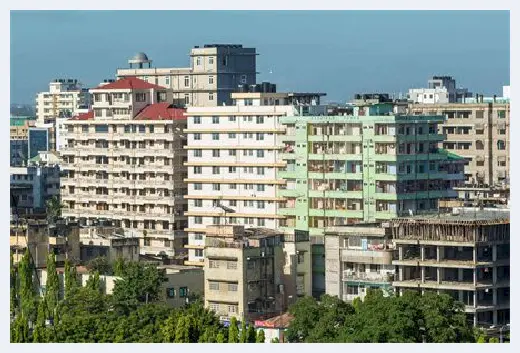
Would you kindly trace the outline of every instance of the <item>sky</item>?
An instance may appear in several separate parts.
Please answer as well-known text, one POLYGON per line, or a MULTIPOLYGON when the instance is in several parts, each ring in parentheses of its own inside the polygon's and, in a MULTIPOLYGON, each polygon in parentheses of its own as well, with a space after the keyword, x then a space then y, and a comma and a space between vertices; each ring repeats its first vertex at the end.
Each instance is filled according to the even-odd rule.
POLYGON ((48 91, 48 83, 55 78, 77 78, 88 87, 95 86, 107 78, 115 78, 116 69, 127 67, 127 60, 137 52, 144 51, 157 67, 189 67, 189 53, 192 46, 208 44, 239 44, 257 49, 258 82, 267 81, 276 83, 278 91, 327 92, 326 102, 345 102, 351 100, 355 93, 370 92, 392 93, 407 92, 409 88, 425 87, 431 75, 450 75, 456 78, 457 85, 485 95, 501 94, 503 85, 509 85, 510 65, 509 11, 11 11, 11 44, 10 48, 11 70, 11 103, 34 104, 37 92, 48 91))

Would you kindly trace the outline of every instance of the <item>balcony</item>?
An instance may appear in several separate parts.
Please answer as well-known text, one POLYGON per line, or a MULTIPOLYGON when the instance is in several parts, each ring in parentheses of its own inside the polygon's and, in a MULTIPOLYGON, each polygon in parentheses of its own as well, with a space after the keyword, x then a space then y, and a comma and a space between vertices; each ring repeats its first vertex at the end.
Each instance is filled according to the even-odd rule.
POLYGON ((354 272, 350 270, 344 270, 343 273, 342 280, 345 281, 373 282, 391 282, 395 279, 393 274, 387 274, 360 272, 354 272))
POLYGON ((361 263, 370 264, 391 265, 393 256, 393 250, 378 250, 374 251, 368 250, 362 250, 348 249, 342 251, 342 261, 346 262, 361 263))
POLYGON ((22 248, 26 248, 27 246, 27 242, 25 236, 21 235, 17 236, 10 236, 10 245, 11 247, 22 248))
POLYGON ((140 254, 143 255, 147 255, 158 256, 165 255, 169 257, 174 257, 175 255, 175 249, 168 248, 164 247, 154 246, 141 246, 140 249, 140 254))

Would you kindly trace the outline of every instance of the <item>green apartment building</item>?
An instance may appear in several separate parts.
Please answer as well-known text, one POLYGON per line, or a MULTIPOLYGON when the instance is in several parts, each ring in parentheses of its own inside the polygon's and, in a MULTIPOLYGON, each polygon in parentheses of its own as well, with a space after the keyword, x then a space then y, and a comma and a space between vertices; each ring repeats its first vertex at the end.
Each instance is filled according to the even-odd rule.
POLYGON ((287 200, 280 204, 279 214, 286 217, 281 223, 282 229, 288 233, 298 230, 310 231, 312 248, 312 281, 313 295, 324 294, 325 280, 325 264, 323 244, 323 231, 329 227, 389 220, 398 216, 437 211, 439 199, 455 198, 457 194, 452 188, 463 183, 464 160, 438 148, 446 137, 438 132, 438 125, 444 122, 444 116, 421 116, 393 115, 394 104, 355 105, 352 115, 318 116, 286 116, 278 118, 287 130, 282 139, 285 146, 280 159, 287 161, 287 167, 278 171, 278 177, 287 180, 277 193, 287 200))

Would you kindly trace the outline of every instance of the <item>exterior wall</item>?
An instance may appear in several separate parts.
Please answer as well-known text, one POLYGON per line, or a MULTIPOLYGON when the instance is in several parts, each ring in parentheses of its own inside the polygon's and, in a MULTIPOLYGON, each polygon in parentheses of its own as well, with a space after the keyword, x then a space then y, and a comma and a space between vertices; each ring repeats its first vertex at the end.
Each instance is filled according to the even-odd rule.
POLYGON ((128 261, 138 261, 140 249, 139 246, 139 239, 122 236, 115 236, 111 235, 105 236, 98 236, 94 234, 90 235, 84 233, 85 230, 90 230, 87 228, 81 228, 82 233, 80 238, 81 244, 81 262, 86 263, 95 258, 100 257, 105 257, 109 263, 114 263, 118 258, 122 258, 128 261))
POLYGON ((66 175, 62 179, 61 197, 64 204, 63 216, 78 219, 87 223, 98 218, 112 219, 116 226, 137 231, 142 239, 140 246, 142 254, 174 256, 181 252, 185 236, 186 219, 183 215, 186 202, 182 196, 186 193, 183 181, 186 168, 182 165, 186 151, 182 150, 183 142, 175 128, 183 130, 185 120, 114 120, 91 121, 69 120, 65 123, 68 129, 65 135, 69 145, 61 151, 62 165, 66 175), (100 125, 110 127, 108 132, 96 132, 95 128, 100 125), (144 127, 144 132, 140 132, 139 127, 144 127), (132 125, 135 130, 128 130, 132 125))
POLYGON ((508 185, 510 176, 509 172, 510 160, 509 150, 510 134, 510 103, 478 103, 476 104, 410 105, 410 114, 437 114, 447 116, 446 121, 441 125, 442 133, 447 135, 442 147, 467 159, 469 163, 466 167, 465 174, 466 185, 498 185, 504 183, 508 185))
POLYGON ((193 295, 204 296, 204 271, 199 268, 188 268, 184 270, 166 270, 166 275, 167 281, 162 284, 161 289, 161 297, 170 307, 179 308, 187 304, 189 300, 189 296, 193 295))
POLYGON ((173 93, 172 98, 173 103, 189 106, 206 107, 228 105, 233 104, 229 94, 237 90, 238 84, 256 84, 256 50, 252 48, 233 48, 226 46, 205 48, 192 48, 190 55, 190 68, 154 68, 132 69, 117 69, 117 78, 135 76, 151 83, 160 85, 172 89, 173 93))
POLYGON ((279 147, 281 143, 280 136, 285 130, 278 124, 278 117, 293 113, 293 106, 231 106, 227 107, 193 107, 188 109, 188 129, 184 131, 188 141, 188 177, 186 181, 188 185, 188 213, 188 228, 189 234, 188 245, 189 265, 201 265, 204 258, 202 246, 206 226, 215 222, 276 229, 280 217, 277 213, 279 199, 276 195, 276 187, 284 182, 278 179, 276 169, 283 166, 278 156, 279 147), (234 210, 233 214, 225 214, 221 208, 217 207, 217 203, 234 210))
POLYGON ((446 88, 422 88, 418 89, 409 89, 409 100, 415 103, 428 104, 434 104, 449 103, 449 94, 446 88))
POLYGON ((15 188, 19 187, 24 188, 24 192, 19 193, 18 203, 18 207, 32 210, 39 209, 44 209, 46 201, 51 197, 59 195, 60 186, 59 167, 52 165, 48 166, 10 167, 10 185, 15 188))
POLYGON ((36 100, 36 111, 38 123, 47 123, 54 122, 56 118, 63 115, 70 116, 76 115, 78 110, 89 106, 90 102, 90 97, 88 92, 82 89, 80 84, 76 82, 69 83, 51 82, 49 85, 49 91, 38 93, 36 100))

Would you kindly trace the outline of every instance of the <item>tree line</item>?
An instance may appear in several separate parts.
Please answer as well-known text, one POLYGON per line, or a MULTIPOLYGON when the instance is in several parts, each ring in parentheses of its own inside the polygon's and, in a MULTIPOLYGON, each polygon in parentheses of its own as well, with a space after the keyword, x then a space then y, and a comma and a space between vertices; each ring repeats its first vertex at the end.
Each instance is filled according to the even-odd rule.
POLYGON ((257 332, 252 325, 242 323, 240 328, 236 319, 232 319, 229 327, 224 327, 214 313, 205 308, 201 300, 194 298, 192 302, 181 308, 171 308, 160 302, 159 298, 161 283, 166 280, 164 272, 152 266, 136 262, 117 261, 113 268, 101 270, 98 260, 92 267, 89 278, 83 287, 79 282, 75 267, 66 260, 64 271, 64 285, 60 286, 54 255, 50 254, 47 260, 47 277, 43 293, 39 293, 41 285, 36 277, 30 254, 27 250, 20 262, 15 266, 11 252, 10 288, 11 342, 34 342, 123 343, 160 343, 164 342, 187 343, 247 343, 264 342, 266 336, 262 330, 257 332), (100 270, 103 275, 107 270, 120 277, 115 283, 112 295, 104 294, 100 277, 100 270))

